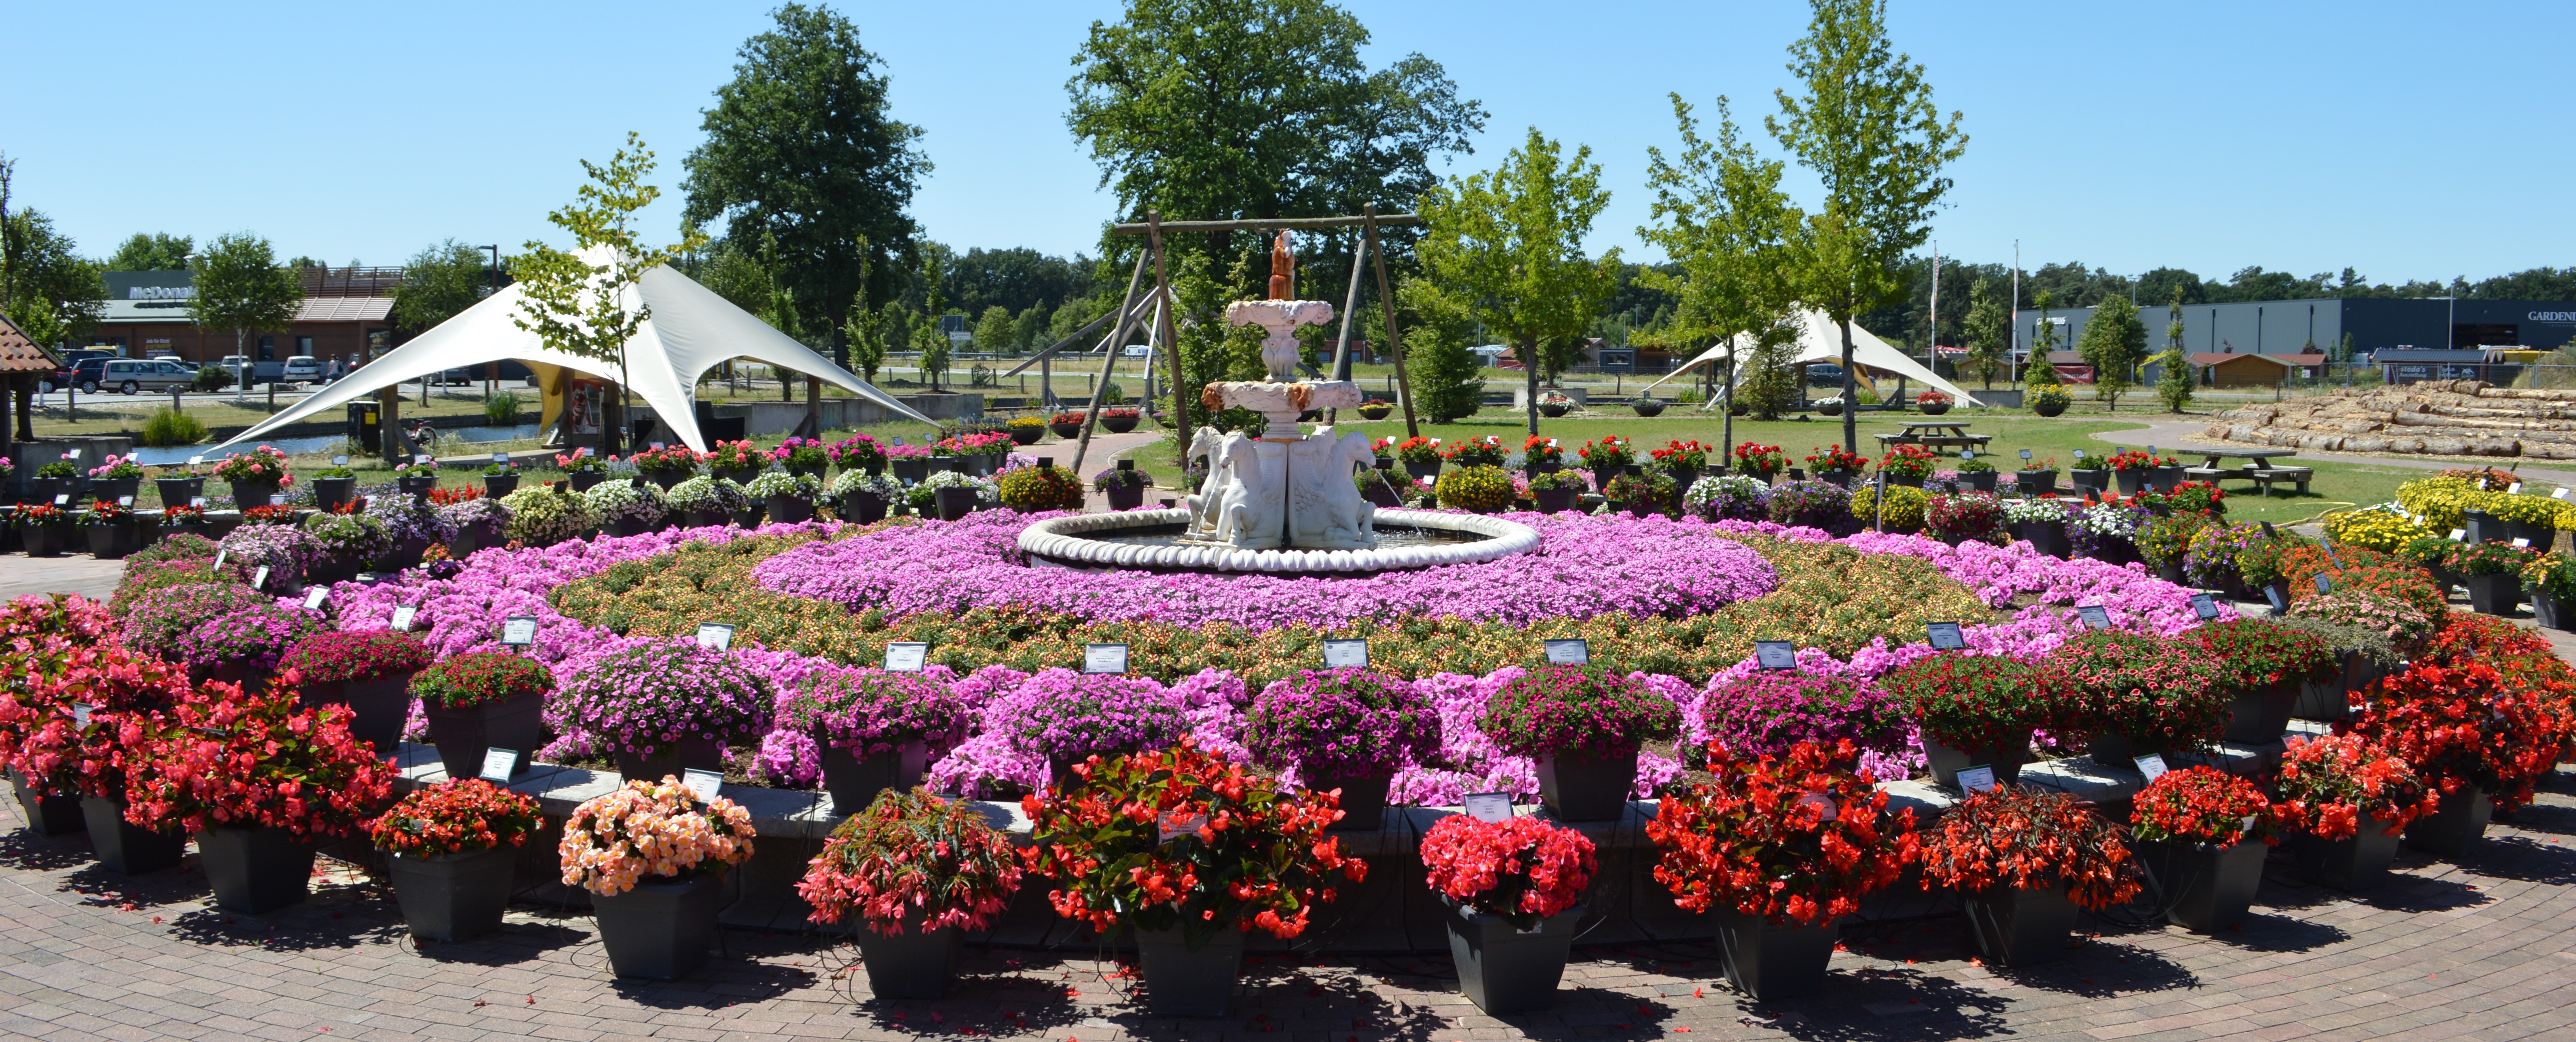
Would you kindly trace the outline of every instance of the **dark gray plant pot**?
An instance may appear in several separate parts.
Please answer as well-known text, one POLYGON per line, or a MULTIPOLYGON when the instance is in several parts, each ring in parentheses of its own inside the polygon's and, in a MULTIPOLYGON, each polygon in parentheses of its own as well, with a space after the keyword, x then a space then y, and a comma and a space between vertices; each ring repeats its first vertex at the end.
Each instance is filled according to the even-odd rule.
POLYGON ((613 973, 619 976, 676 981, 706 962, 719 931, 718 915, 727 902, 721 871, 676 882, 645 881, 623 894, 592 896, 594 912, 613 973))
POLYGON ((2184 469, 2181 465, 2155 467, 2150 470, 2147 478, 2149 487, 2158 492, 2171 492, 2180 484, 2184 476, 2184 469))
POLYGON ((2085 469, 2079 468, 2069 470, 2070 481, 2076 491, 2101 491, 2110 488, 2112 472, 2106 468, 2085 469))
MULTIPOLYGON (((1117 511, 1133 510, 1142 507, 1146 490, 1144 485, 1114 487, 1103 491, 1110 510, 1117 511)), ((939 509, 942 519, 949 519, 944 498, 939 509)), ((949 492, 971 491, 943 489, 938 493, 945 498, 949 492)), ((973 499, 969 495, 967 509, 971 510, 973 499)))
POLYGON ((486 496, 493 499, 505 497, 515 491, 521 480, 521 475, 516 474, 496 475, 486 474, 483 478, 486 496))
POLYGON ((27 554, 31 557, 59 557, 72 548, 75 540, 85 538, 78 527, 68 524, 41 524, 27 526, 22 533, 27 554))
POLYGON ((965 456, 943 456, 935 455, 929 458, 928 473, 933 474, 948 472, 965 474, 970 473, 965 456))
POLYGON ((1857 477, 1854 473, 1842 471, 1820 471, 1815 474, 1816 479, 1838 487, 1849 488, 1857 477))
POLYGON ((83 796, 79 805, 95 853, 103 867, 113 873, 130 877, 178 867, 184 854, 187 840, 186 835, 159 833, 132 825, 124 816, 126 805, 122 799, 83 796))
POLYGON ((825 790, 831 795, 833 814, 843 816, 856 814, 868 808, 885 790, 909 790, 920 784, 926 772, 927 745, 918 741, 907 743, 894 751, 860 758, 847 749, 830 743, 823 735, 814 736, 817 745, 822 747, 821 763, 825 790))
POLYGON ((767 496, 766 502, 769 519, 773 522, 786 523, 809 521, 814 517, 814 508, 811 501, 798 496, 788 495, 767 496))
POLYGON ((2383 882, 2400 843, 2400 836, 2383 834, 2383 824, 2364 814, 2353 837, 2340 840, 2329 840, 2310 834, 2293 835, 2287 842, 2293 861, 2305 876, 2318 884, 2346 891, 2359 891, 2373 888, 2383 882))
POLYGON ((1389 773, 1349 777, 1325 777, 1308 780, 1307 788, 1318 791, 1342 790, 1338 805, 1344 816, 1327 829, 1331 831, 1377 831, 1383 828, 1387 796, 1393 776, 1389 773))
POLYGON ((2456 855, 2468 850, 2480 841, 2492 819, 2493 807, 2490 795, 2480 790, 2465 788, 2441 798, 2436 813, 2416 819, 2404 832, 2403 843, 2408 848, 2440 855, 2456 855))
POLYGON ((378 559, 376 563, 378 572, 391 573, 419 566, 430 541, 425 538, 414 537, 397 541, 392 549, 378 559))
POLYGON ((693 471, 660 471, 643 475, 663 492, 667 492, 677 484, 693 476, 693 471))
MULTIPOLYGON (((434 475, 410 476, 396 478, 397 491, 417 497, 423 497, 437 487, 439 478, 434 475)), ((574 486, 577 491, 583 487, 580 482, 582 474, 574 474, 574 486)), ((600 475, 592 474, 593 484, 600 475)))
POLYGON ((83 531, 87 548, 95 559, 104 560, 120 559, 139 549, 136 528, 129 524, 85 525, 83 531))
POLYGON ((691 510, 686 513, 685 524, 689 527, 721 527, 730 523, 730 518, 726 512, 719 510, 691 510))
POLYGON ((155 479, 156 490, 164 507, 188 505, 192 499, 203 495, 204 478, 199 477, 155 479))
POLYGON ((1943 744, 1927 733, 1921 739, 1928 763, 1939 785, 1958 787, 1957 771, 1976 766, 1991 766, 1998 782, 2009 783, 2017 781, 2020 770, 2027 760, 2030 732, 2022 731, 2023 739, 2016 747, 2008 749, 1962 749, 1943 744))
POLYGON ((2136 744, 2128 736, 2119 734, 2105 734, 2094 737, 2089 743, 2088 753, 2097 765, 2124 769, 2135 770, 2134 757, 2150 753, 2164 754, 2165 749, 2143 747, 2136 744))
POLYGON ((316 509, 325 513, 331 512, 341 505, 351 501, 357 482, 356 478, 317 477, 312 480, 316 496, 316 509))
POLYGON ((1480 912, 1443 895, 1448 942, 1462 990, 1481 1011, 1493 1016, 1552 1008, 1584 908, 1581 904, 1559 915, 1542 919, 1536 928, 1524 932, 1502 917, 1480 912))
POLYGON ((1442 468, 1442 462, 1438 460, 1427 462, 1401 462, 1400 466, 1409 476, 1417 480, 1436 480, 1442 468))
POLYGON ((2174 560, 2155 564, 2155 569, 2160 580, 2179 586, 2190 586, 2181 560, 2174 560))
POLYGON ((478 778, 487 752, 495 747, 516 751, 512 776, 526 772, 531 755, 541 743, 543 695, 531 693, 498 702, 451 710, 433 699, 423 699, 424 714, 431 738, 449 778, 478 778))
POLYGON ((1099 421, 1102 427, 1115 434, 1121 434, 1133 431, 1141 420, 1140 416, 1119 415, 1113 416, 1104 414, 1099 421))
POLYGON ((731 523, 734 527, 746 529, 756 528, 760 524, 761 512, 757 507, 730 511, 729 516, 731 523))
POLYGON ((2341 665, 2337 672, 2325 679, 2305 681, 2300 685, 2300 693, 2291 714, 2295 719, 2330 721, 2344 719, 2349 713, 2349 691, 2358 689, 2346 686, 2361 657, 2348 651, 2341 656, 2341 665))
POLYGON ((1563 417, 1572 408, 1566 404, 1543 402, 1536 406, 1541 415, 1553 418, 1563 417))
POLYGON ((1558 821, 1615 821, 1624 818, 1635 779, 1636 751, 1631 749, 1603 758, 1561 754, 1540 756, 1535 764, 1544 808, 1558 821))
POLYGON ((1635 413, 1642 417, 1653 417, 1659 415, 1666 408, 1666 403, 1659 399, 1643 398, 1632 402, 1631 406, 1635 413))
POLYGON ((2521 590, 2519 577, 2510 573, 2465 576, 2461 582, 2468 590, 2473 610, 2481 614, 2508 616, 2514 614, 2520 600, 2521 590))
POLYGON ((2229 702, 2230 719, 2224 735, 2225 741, 2251 745, 2263 745, 2281 739, 2302 692, 2302 685, 2296 681, 2285 681, 2257 691, 2237 693, 2229 702))
POLYGON ((2462 512, 2462 526, 2464 530, 2464 541, 2468 543, 2495 542, 2509 541, 2512 536, 2509 526, 2502 520, 2483 510, 2467 509, 2462 512))
POLYGON ((1816 926, 1772 925, 1760 916, 1749 916, 1729 910, 1713 913, 1728 982, 1738 991, 1758 1001, 1771 1001, 1815 993, 1823 988, 1839 927, 1831 923, 1816 926))
POLYGON ((603 471, 576 471, 568 475, 570 490, 574 492, 584 492, 604 482, 608 475, 603 471))
POLYGON ((873 998, 937 1000, 946 996, 962 952, 963 930, 953 927, 920 931, 917 914, 902 935, 880 934, 863 921, 856 924, 855 933, 873 998))
POLYGON ((1991 492, 1995 490, 1999 476, 1996 471, 1968 471, 1960 473, 1960 480, 1964 482, 1968 488, 1978 491, 1991 492))
POLYGON ((1888 485, 1922 488, 1926 477, 1919 475, 1888 473, 1887 478, 1888 485))
MULTIPOLYGON (((962 518, 973 512, 977 498, 976 490, 969 488, 941 488, 933 490, 936 515, 942 521, 954 521, 962 518)), ((1128 509, 1141 504, 1142 489, 1120 489, 1110 491, 1113 509, 1128 509), (1118 506, 1119 492, 1126 492, 1139 502, 1126 507, 1118 506)))
POLYGON ((1844 405, 1840 402, 1826 402, 1815 405, 1817 413, 1824 416, 1833 417, 1840 416, 1844 410, 1844 405))
POLYGON ((336 703, 348 706, 355 715, 348 727, 353 737, 368 743, 381 754, 395 750, 406 721, 412 698, 407 689, 414 674, 402 674, 337 683, 309 683, 299 688, 299 701, 306 708, 315 708, 336 703))
POLYGON ((316 852, 314 844, 282 829, 216 827, 195 834, 202 866, 219 907, 240 914, 258 914, 304 902, 309 895, 309 883, 316 852))
POLYGON ((2576 619, 2562 612, 2563 607, 2553 595, 2544 590, 2533 590, 2526 594, 2531 603, 2536 624, 2543 628, 2562 630, 2576 629, 2576 619))
POLYGON ((886 517, 887 505, 883 495, 870 492, 854 492, 843 499, 841 507, 845 520, 866 524, 882 521, 886 517))
POLYGON ((666 776, 679 777, 688 769, 719 771, 723 769, 722 743, 704 738, 685 738, 676 743, 663 746, 650 756, 641 756, 622 750, 615 754, 622 780, 656 782, 666 776))
POLYGON ((50 836, 85 831, 87 826, 77 794, 47 794, 21 772, 13 769, 10 774, 26 828, 40 835, 50 836))
POLYGON ((895 478, 908 484, 916 484, 926 479, 930 471, 931 461, 929 457, 908 456, 890 457, 889 465, 895 478))
POLYGON ((388 852, 386 860, 397 901, 410 932, 416 938, 435 941, 460 941, 499 930, 509 901, 519 848, 504 846, 480 852, 430 857, 388 852))
POLYGON ((2166 921, 2197 933, 2210 934, 2238 923, 2247 912, 2261 882, 2263 865, 2269 848, 2259 841, 2247 840, 2222 848, 2189 843, 2139 841, 2135 845, 2142 866, 2150 873, 2168 906, 2166 921))
POLYGON ((1147 1010, 1154 1015, 1202 1018, 1225 1017, 1237 981, 1244 947, 1244 937, 1240 929, 1229 925, 1219 930, 1193 951, 1178 928, 1160 931, 1134 930, 1147 993, 1147 1010))
POLYGON ((2055 494, 2057 474, 2053 471, 2020 471, 2015 474, 2016 483, 2019 490, 2026 495, 2055 494))
POLYGON ((461 526, 447 544, 451 558, 462 560, 482 548, 505 545, 500 528, 490 524, 461 526))
POLYGON ((652 522, 646 519, 628 514, 609 522, 607 528, 607 534, 616 537, 629 537, 644 534, 652 529, 652 522))
POLYGON ((719 480, 730 480, 742 485, 747 485, 765 469, 764 465, 750 467, 712 467, 709 473, 719 480))
POLYGON ((2060 886, 2025 888, 1999 886, 1980 891, 1961 893, 1963 908, 1977 945, 1985 960, 1991 965, 2024 966, 2054 961, 2062 955, 2075 921, 2076 908, 2060 886))
POLYGON ((2131 469, 2114 471, 2113 475, 2119 492, 2123 494, 2133 494, 2146 488, 2150 474, 2148 469, 2133 468, 2131 469))
POLYGON ((2555 544, 2556 526, 2546 522, 2513 520, 2504 522, 2509 538, 2527 538, 2532 549, 2546 553, 2555 544))
POLYGON ((2014 535, 2030 542, 2036 552, 2063 559, 2070 558, 2074 553, 2067 523, 2063 521, 2020 521, 2012 523, 2014 535))

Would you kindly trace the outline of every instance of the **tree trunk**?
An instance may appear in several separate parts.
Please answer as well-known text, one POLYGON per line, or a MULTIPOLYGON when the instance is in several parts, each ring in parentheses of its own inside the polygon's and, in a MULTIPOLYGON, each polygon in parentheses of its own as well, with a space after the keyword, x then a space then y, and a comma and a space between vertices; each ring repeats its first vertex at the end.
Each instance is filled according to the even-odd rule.
POLYGON ((1841 363, 1844 371, 1843 400, 1843 427, 1846 452, 1857 453, 1856 433, 1857 377, 1854 361, 1854 343, 1850 328, 1851 320, 1847 317, 1836 316, 1842 340, 1841 363))
POLYGON ((1538 418, 1537 399, 1539 395, 1538 362, 1538 345, 1531 341, 1523 355, 1526 383, 1525 409, 1528 435, 1534 437, 1538 434, 1538 418))

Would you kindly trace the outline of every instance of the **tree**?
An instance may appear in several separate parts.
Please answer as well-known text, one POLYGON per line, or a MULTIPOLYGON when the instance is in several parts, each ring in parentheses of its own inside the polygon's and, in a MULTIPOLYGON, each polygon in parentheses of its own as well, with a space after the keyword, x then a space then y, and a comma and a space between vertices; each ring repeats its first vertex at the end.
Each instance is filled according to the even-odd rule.
POLYGON ((252 331, 282 329, 293 319, 303 295, 299 279, 291 269, 278 265, 270 242, 247 231, 216 236, 197 259, 192 280, 195 292, 190 304, 190 317, 198 327, 233 330, 236 337, 235 355, 248 356, 247 339, 252 331))
POLYGON ((849 308, 843 330, 852 362, 864 379, 872 383, 885 355, 882 329, 883 317, 877 310, 868 306, 863 291, 849 308))
MULTIPOLYGON (((1660 150, 1650 146, 1649 186, 1657 194, 1650 213, 1656 224, 1639 230, 1641 237, 1663 248, 1674 263, 1671 270, 1642 269, 1635 278, 1640 285, 1667 293, 1675 302, 1670 325, 1657 339, 1694 345, 1722 341, 1730 345, 1729 369, 1740 382, 1742 362, 1731 354, 1734 346, 1772 335, 1790 313, 1792 288, 1785 278, 1787 234, 1800 220, 1779 186, 1783 163, 1757 157, 1729 116, 1727 100, 1720 96, 1717 140, 1700 139, 1690 105, 1676 94, 1670 95, 1684 148, 1677 161, 1668 161, 1660 150)), ((1765 419, 1788 406, 1766 388, 1765 419)), ((1727 414, 1729 442, 1733 415, 1727 414)))
MULTIPOLYGON (((1407 277, 1399 284, 1397 296, 1406 314, 1404 333, 1417 415, 1439 425, 1474 415, 1482 407, 1483 359, 1469 348, 1475 330, 1473 320, 1456 310, 1433 285, 1419 278, 1407 277)), ((1383 315, 1375 315, 1371 335, 1383 334, 1383 315)))
POLYGON ((2159 396, 2173 413, 2181 413, 2193 396, 2195 380, 2183 342, 2184 324, 2181 311, 2183 300, 2178 293, 2169 306, 2169 323, 2167 329, 2167 348, 2161 355, 2163 366, 2157 386, 2159 396))
POLYGON ((2063 388, 2049 355, 2058 349, 2059 342, 2056 324, 2051 322, 2048 314, 2054 303, 2052 292, 2040 289, 2034 296, 2033 304, 2038 313, 2031 356, 2025 368, 2024 381, 2026 388, 2054 387, 2063 388))
POLYGON ((1971 303, 1965 326, 1968 351, 1966 359, 1968 367, 1978 373, 1986 388, 1992 388, 1996 373, 2000 368, 2008 377, 2010 372, 2009 347, 2012 335, 2009 313, 1996 298, 1992 282, 1981 276, 1971 285, 1971 303))
POLYGON ((922 323, 913 329, 913 348, 921 354, 920 367, 926 386, 933 390, 938 388, 940 375, 947 371, 950 358, 950 342, 940 320, 944 303, 944 272, 951 258, 950 249, 938 243, 925 243, 920 250, 922 258, 921 280, 926 304, 922 323))
POLYGON ((606 166, 581 161, 591 183, 580 186, 576 203, 549 213, 549 221, 574 235, 575 251, 565 252, 535 239, 524 243, 522 255, 511 258, 512 272, 524 293, 514 325, 538 335, 547 347, 580 357, 617 362, 620 372, 618 395, 611 401, 615 422, 604 424, 604 452, 614 452, 624 419, 624 390, 629 381, 626 345, 652 314, 648 304, 627 311, 625 295, 648 271, 704 244, 704 236, 691 228, 678 243, 659 248, 643 246, 633 227, 634 214, 658 198, 660 188, 643 182, 657 164, 639 134, 631 133, 606 166))
MULTIPOLYGON (((1795 276, 1803 303, 1827 313, 1842 331, 1843 400, 1858 401, 1851 323, 1858 314, 1901 300, 1908 287, 1901 268, 1909 253, 1929 239, 1929 216, 1952 183, 1939 172, 1965 152, 1957 111, 1942 122, 1920 64, 1892 50, 1885 32, 1883 0, 1810 0, 1814 13, 1808 35, 1792 45, 1790 70, 1804 83, 1806 94, 1798 99, 1777 91, 1782 115, 1766 118, 1766 129, 1823 183, 1823 202, 1797 238, 1795 276)), ((1857 452, 1855 411, 1846 407, 1843 417, 1845 449, 1857 452)))
POLYGON ((1615 247, 1597 261, 1586 258, 1581 244, 1610 197, 1599 186, 1600 167, 1581 146, 1569 161, 1560 163, 1560 146, 1532 127, 1522 147, 1512 151, 1495 171, 1451 180, 1425 194, 1419 207, 1427 226, 1418 247, 1422 268, 1446 306, 1471 317, 1508 339, 1527 372, 1527 430, 1535 436, 1541 345, 1580 336, 1613 284, 1620 254, 1615 247))
POLYGON ((37 345, 56 346, 85 333, 104 313, 105 284, 96 265, 79 257, 74 240, 56 231, 49 217, 33 209, 11 212, 8 206, 14 161, 0 156, 0 313, 37 345))
POLYGON ((2094 371, 2096 396, 2115 411, 2119 397, 2130 387, 2136 368, 2144 360, 2146 332, 2135 306, 2126 297, 2115 294, 2104 299, 2095 309, 2079 338, 2076 351, 2094 371))
POLYGON ((1048 328, 1048 315, 1045 302, 1041 301, 1019 312, 1014 322, 1013 337, 1013 351, 1024 352, 1040 349, 1049 345, 1039 342, 1048 328))
POLYGON ((405 264, 402 285, 397 289, 391 315, 397 327, 408 334, 418 334, 436 326, 478 303, 489 292, 493 279, 484 251, 451 238, 423 249, 405 264))
POLYGON ((887 79, 876 72, 877 57, 861 47, 857 28, 829 9, 790 3, 771 12, 776 28, 749 38, 739 49, 734 79, 716 91, 716 106, 703 111, 706 140, 686 160, 684 221, 692 228, 723 217, 728 238, 746 244, 774 238, 781 262, 777 274, 799 300, 824 302, 837 360, 848 363, 846 342, 838 342, 863 273, 879 273, 867 288, 874 299, 890 299, 901 288, 891 256, 908 252, 917 227, 905 209, 931 163, 916 145, 922 130, 890 116, 887 79))
POLYGON ((730 239, 725 239, 694 255, 691 274, 694 280, 742 310, 756 314, 768 304, 771 277, 761 262, 730 239))
POLYGON ((998 305, 986 307, 973 332, 973 344, 976 351, 984 353, 1004 353, 1012 350, 1017 327, 1009 310, 998 305))
POLYGON ((1783 317, 1782 321, 1751 334, 1751 347, 1737 382, 1736 397, 1757 420, 1775 421, 1798 404, 1804 381, 1803 367, 1796 364, 1796 346, 1801 332, 1796 320, 1783 317))
POLYGON ((183 270, 188 267, 187 259, 195 250, 194 238, 186 236, 174 236, 164 233, 142 233, 138 232, 125 241, 103 264, 106 271, 148 271, 183 270))

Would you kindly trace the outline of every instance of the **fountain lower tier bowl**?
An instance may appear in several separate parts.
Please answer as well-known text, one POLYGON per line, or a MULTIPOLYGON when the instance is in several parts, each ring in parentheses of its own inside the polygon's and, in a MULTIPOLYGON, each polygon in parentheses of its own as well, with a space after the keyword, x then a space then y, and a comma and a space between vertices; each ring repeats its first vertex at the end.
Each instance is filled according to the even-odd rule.
POLYGON ((1537 550, 1540 540, 1536 531, 1525 525, 1495 517, 1400 509, 1374 510, 1375 548, 1346 550, 1252 550, 1179 542, 1193 516, 1186 508, 1087 514, 1040 521, 1021 531, 1016 542, 1032 566, 1098 570, 1225 572, 1289 575, 1370 573, 1479 562, 1537 550))

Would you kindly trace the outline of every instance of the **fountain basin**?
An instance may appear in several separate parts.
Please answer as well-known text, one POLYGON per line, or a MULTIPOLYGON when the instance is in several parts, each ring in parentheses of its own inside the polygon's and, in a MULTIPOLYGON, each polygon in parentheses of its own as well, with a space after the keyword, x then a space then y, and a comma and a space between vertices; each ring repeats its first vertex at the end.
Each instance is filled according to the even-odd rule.
POLYGON ((1032 566, 1084 569, 1152 570, 1278 574, 1371 573, 1486 561, 1537 550, 1539 534, 1527 525, 1494 517, 1417 510, 1379 509, 1373 513, 1380 546, 1372 549, 1320 550, 1254 550, 1173 542, 1195 517, 1189 509, 1113 511, 1037 521, 1019 533, 1016 544, 1032 566))

